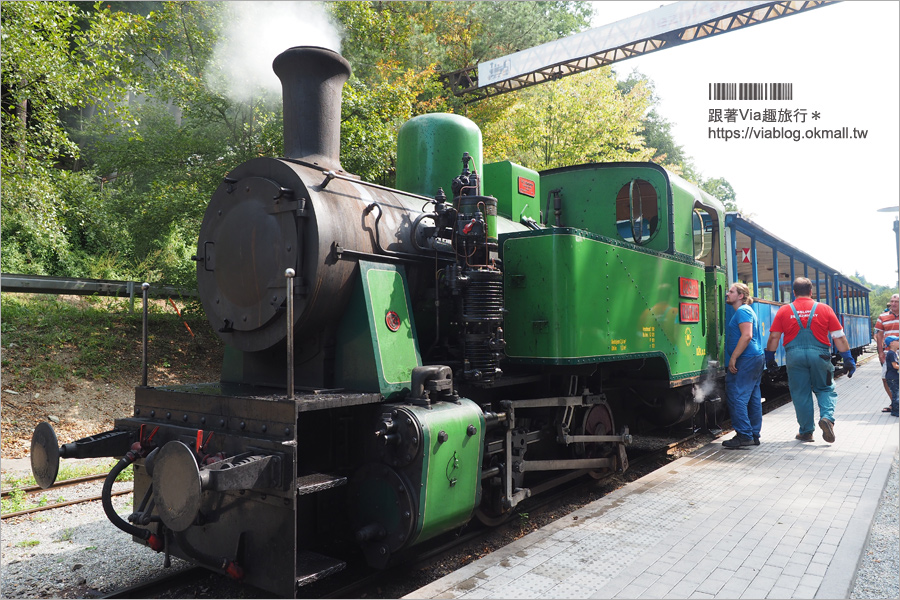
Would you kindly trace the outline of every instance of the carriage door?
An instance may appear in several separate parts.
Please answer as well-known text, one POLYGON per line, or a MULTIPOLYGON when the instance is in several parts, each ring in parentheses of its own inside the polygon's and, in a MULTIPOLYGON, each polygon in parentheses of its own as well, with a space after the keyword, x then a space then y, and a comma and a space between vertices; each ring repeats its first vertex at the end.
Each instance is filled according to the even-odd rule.
POLYGON ((703 292, 705 311, 703 322, 707 345, 706 352, 708 360, 719 360, 724 342, 724 298, 726 279, 722 264, 722 229, 717 211, 699 202, 695 202, 692 218, 693 226, 694 258, 704 264, 704 279, 703 292))

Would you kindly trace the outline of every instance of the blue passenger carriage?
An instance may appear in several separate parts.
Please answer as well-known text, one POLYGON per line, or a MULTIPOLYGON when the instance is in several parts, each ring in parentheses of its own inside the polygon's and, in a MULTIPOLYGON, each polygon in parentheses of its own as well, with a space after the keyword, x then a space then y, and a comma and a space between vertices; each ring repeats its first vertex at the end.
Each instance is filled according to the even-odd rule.
MULTIPOLYGON (((770 326, 778 309, 793 300, 792 283, 797 276, 808 277, 813 283, 813 298, 830 306, 841 321, 855 359, 872 342, 869 297, 870 290, 817 259, 772 234, 741 214, 733 212, 726 215, 726 246, 729 257, 727 274, 729 283, 742 282, 748 285, 754 298, 753 308, 760 320, 763 339, 767 339, 770 326)), ((776 358, 783 365, 784 351, 780 343, 776 358)), ((726 306, 726 323, 734 310, 726 306)))

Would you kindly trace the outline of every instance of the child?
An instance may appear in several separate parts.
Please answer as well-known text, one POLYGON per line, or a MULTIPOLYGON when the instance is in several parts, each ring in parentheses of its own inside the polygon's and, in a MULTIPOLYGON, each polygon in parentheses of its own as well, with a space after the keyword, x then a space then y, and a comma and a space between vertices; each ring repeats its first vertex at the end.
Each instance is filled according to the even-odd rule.
POLYGON ((900 350, 900 338, 893 336, 887 336, 884 340, 885 347, 888 349, 885 354, 886 374, 885 378, 891 391, 892 397, 889 409, 891 416, 897 417, 900 404, 898 401, 898 383, 900 383, 900 370, 898 370, 900 359, 898 355, 898 350, 900 350))

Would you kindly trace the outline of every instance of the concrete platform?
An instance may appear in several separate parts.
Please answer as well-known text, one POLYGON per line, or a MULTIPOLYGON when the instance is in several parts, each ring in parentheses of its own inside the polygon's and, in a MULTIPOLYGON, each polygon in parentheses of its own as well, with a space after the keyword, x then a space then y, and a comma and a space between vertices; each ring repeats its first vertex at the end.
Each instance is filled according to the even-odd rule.
POLYGON ((817 428, 814 444, 793 440, 798 429, 792 404, 764 415, 760 446, 731 450, 720 445, 730 434, 661 469, 405 597, 421 598, 847 598, 900 440, 899 420, 880 410, 889 403, 880 379, 878 359, 862 364, 852 379, 839 378, 834 444, 824 443, 817 428))

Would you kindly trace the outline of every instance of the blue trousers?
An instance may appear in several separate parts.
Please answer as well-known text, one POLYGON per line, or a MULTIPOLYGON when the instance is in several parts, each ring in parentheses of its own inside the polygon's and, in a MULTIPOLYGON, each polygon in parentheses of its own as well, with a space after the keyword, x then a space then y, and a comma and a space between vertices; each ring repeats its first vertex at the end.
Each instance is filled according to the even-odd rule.
POLYGON ((787 345, 785 361, 789 387, 799 427, 799 434, 815 432, 813 393, 815 393, 819 409, 820 417, 834 422, 834 409, 837 396, 833 381, 834 367, 830 360, 829 351, 816 348, 792 348, 787 345), (825 354, 828 359, 822 359, 825 354))
POLYGON ((900 409, 900 397, 898 397, 898 389, 900 382, 896 379, 888 379, 887 381, 892 393, 892 398, 890 407, 891 409, 891 416, 898 416, 898 409, 900 409))
POLYGON ((726 371, 726 386, 727 398, 732 427, 738 434, 749 438, 760 435, 762 420, 760 381, 765 364, 765 359, 764 355, 746 357, 742 355, 736 361, 737 374, 726 371))

